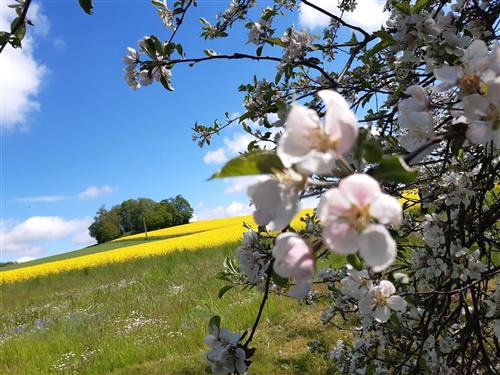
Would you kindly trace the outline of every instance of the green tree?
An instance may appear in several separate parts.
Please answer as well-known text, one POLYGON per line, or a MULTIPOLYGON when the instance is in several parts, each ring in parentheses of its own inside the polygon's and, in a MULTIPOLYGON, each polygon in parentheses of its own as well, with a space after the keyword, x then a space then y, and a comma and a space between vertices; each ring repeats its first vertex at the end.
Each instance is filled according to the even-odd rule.
POLYGON ((89 235, 96 239, 98 243, 110 241, 119 237, 122 235, 122 227, 121 229, 119 210, 116 206, 109 211, 103 206, 98 210, 97 214, 94 218, 94 222, 90 225, 89 230, 89 235))

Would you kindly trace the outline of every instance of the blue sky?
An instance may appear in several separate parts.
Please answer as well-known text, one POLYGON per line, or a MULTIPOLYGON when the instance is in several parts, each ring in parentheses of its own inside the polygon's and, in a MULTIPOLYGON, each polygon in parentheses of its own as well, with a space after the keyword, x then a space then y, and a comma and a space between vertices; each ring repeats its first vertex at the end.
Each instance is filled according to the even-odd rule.
MULTIPOLYGON (((157 84, 134 92, 126 86, 121 59, 128 46, 135 47, 136 41, 145 35, 155 34, 167 39, 169 32, 162 25, 149 1, 96 1, 94 16, 88 16, 79 8, 76 0, 47 0, 34 3, 31 16, 36 26, 31 30, 23 51, 5 51, 0 57, 2 114, 1 119, 1 179, 2 261, 39 257, 83 247, 91 243, 86 230, 94 214, 101 205, 111 206, 129 198, 146 197, 158 200, 181 194, 192 204, 199 219, 250 213, 245 191, 248 180, 206 181, 223 159, 235 155, 244 143, 244 134, 236 127, 228 130, 208 149, 200 149, 191 139, 191 128, 195 122, 210 123, 217 117, 222 119, 225 112, 242 113, 242 95, 236 90, 239 84, 249 81, 253 75, 272 77, 276 71, 275 64, 239 61, 200 64, 192 68, 180 66, 174 68, 172 82, 176 91, 170 94, 157 84)), ((209 43, 199 37, 200 29, 199 17, 210 19, 230 1, 200 0, 198 8, 190 14, 178 35, 188 55, 199 55, 206 47, 221 52, 245 51, 252 48, 244 44, 247 37, 245 30, 238 30, 232 38, 209 43)), ((299 19, 292 15, 291 23, 313 26, 314 17, 299 19)), ((5 29, 7 0, 0 0, 2 15, 1 29, 5 29)))

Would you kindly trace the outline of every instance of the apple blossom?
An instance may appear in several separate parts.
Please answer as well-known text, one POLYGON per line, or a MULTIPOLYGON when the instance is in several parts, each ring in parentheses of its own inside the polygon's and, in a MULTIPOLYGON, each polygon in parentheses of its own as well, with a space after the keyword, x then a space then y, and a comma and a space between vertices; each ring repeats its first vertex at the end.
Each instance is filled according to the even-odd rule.
POLYGON ((275 245, 272 251, 273 256, 275 259, 273 267, 275 273, 286 278, 293 278, 296 284, 295 288, 289 292, 289 295, 296 298, 302 298, 308 293, 312 285, 312 277, 314 269, 314 264, 315 260, 314 255, 306 242, 296 233, 287 232, 282 234, 277 237, 275 245))
POLYGON ((412 85, 406 89, 405 93, 411 97, 401 100, 398 104, 398 111, 402 113, 407 114, 415 112, 424 112, 428 111, 429 107, 429 100, 427 94, 424 89, 420 86, 416 85, 412 85))
POLYGON ((240 339, 240 334, 238 333, 233 334, 226 328, 221 329, 213 324, 209 329, 209 335, 205 338, 205 342, 211 349, 204 355, 207 362, 211 367, 212 372, 216 375, 227 375, 232 374, 236 371, 241 375, 245 373, 247 367, 245 363, 246 356, 245 351, 237 345, 240 339))
POLYGON ((318 115, 315 111, 299 105, 294 105, 288 115, 284 131, 278 143, 277 152, 285 167, 295 167, 299 172, 309 174, 327 174, 334 169, 336 159, 351 149, 358 135, 358 129, 355 115, 350 109, 344 98, 335 91, 323 90, 318 93, 325 104, 327 109, 323 126, 321 124, 318 115))
POLYGON ((458 66, 444 66, 434 70, 434 75, 441 83, 438 88, 442 91, 447 90, 457 85, 460 87, 462 95, 469 95, 475 93, 480 90, 481 82, 493 76, 495 72, 489 68, 496 66, 495 55, 490 55, 486 43, 479 39, 475 39, 465 50, 462 59, 462 64, 458 66))
POLYGON ((272 178, 258 182, 250 186, 247 191, 250 200, 255 207, 254 216, 255 222, 259 225, 269 225, 270 230, 280 230, 287 226, 298 212, 299 208, 299 193, 304 187, 305 182, 304 178, 291 170, 284 174, 279 174, 277 178, 272 178))
POLYGON ((372 281, 369 276, 368 272, 365 270, 359 271, 355 270, 352 266, 348 265, 347 268, 347 276, 340 281, 341 285, 341 292, 345 295, 352 298, 359 300, 365 296, 369 291, 372 287, 372 281))
POLYGON ((493 140, 497 148, 500 147, 500 75, 487 83, 487 95, 474 94, 463 97, 463 103, 464 115, 469 123, 466 133, 467 138, 473 143, 487 143, 493 140))
POLYGON ((368 175, 362 174, 354 174, 341 180, 338 187, 331 189, 322 195, 318 208, 319 218, 323 225, 323 239, 327 247, 334 252, 341 254, 351 254, 358 251, 365 262, 369 266, 376 272, 382 271, 392 264, 396 255, 396 244, 383 224, 400 224, 402 219, 402 209, 398 200, 382 192, 377 181, 368 175), (373 218, 381 224, 372 224, 373 218))
POLYGON ((406 301, 401 296, 393 295, 396 291, 394 286, 390 281, 382 280, 379 285, 372 288, 370 290, 364 298, 359 302, 359 309, 362 314, 368 315, 372 315, 378 322, 385 323, 389 318, 391 310, 401 312, 405 310, 407 305, 406 301))

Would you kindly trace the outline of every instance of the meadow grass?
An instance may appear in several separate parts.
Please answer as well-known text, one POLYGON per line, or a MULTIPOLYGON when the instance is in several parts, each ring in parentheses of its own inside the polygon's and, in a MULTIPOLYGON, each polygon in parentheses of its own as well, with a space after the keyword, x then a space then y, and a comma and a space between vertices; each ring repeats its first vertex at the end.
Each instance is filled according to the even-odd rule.
MULTIPOLYGON (((45 374, 139 374, 204 374, 206 366, 202 356, 206 349, 203 340, 207 333, 207 322, 212 315, 220 315, 224 326, 241 331, 251 328, 262 296, 256 291, 239 292, 231 290, 221 299, 217 299, 217 292, 224 284, 214 278, 225 256, 234 254, 238 242, 222 246, 191 251, 174 251, 164 255, 55 274, 0 286, 0 373, 16 375, 45 374)), ((331 346, 346 334, 318 323, 320 311, 324 306, 312 305, 301 305, 287 297, 272 295, 265 309, 262 322, 256 336, 255 345, 258 349, 252 369, 252 374, 305 374, 334 373, 326 359, 320 354, 310 354, 307 349, 307 341, 318 339, 331 346)))

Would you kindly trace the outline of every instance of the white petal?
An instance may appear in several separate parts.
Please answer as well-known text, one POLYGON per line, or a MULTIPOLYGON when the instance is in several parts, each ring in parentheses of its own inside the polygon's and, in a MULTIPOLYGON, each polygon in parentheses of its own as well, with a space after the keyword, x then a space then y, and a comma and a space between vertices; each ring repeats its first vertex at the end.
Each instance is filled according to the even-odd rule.
POLYGON ((299 161, 312 150, 312 139, 311 134, 313 130, 319 128, 319 119, 315 111, 299 105, 294 105, 288 115, 285 125, 285 129, 278 142, 277 153, 285 166, 290 167, 299 161))
POLYGON ((237 348, 235 352, 235 367, 239 375, 240 374, 244 374, 247 368, 246 364, 245 363, 246 355, 245 351, 241 348, 237 348))
POLYGON ((349 106, 344 97, 335 91, 331 90, 322 90, 318 92, 318 96, 322 99, 328 109, 332 108, 330 109, 341 111, 350 111, 349 106))
POLYGON ((434 74, 437 80, 441 81, 445 85, 442 85, 442 89, 445 90, 451 87, 456 84, 459 78, 461 73, 461 69, 457 67, 448 66, 444 66, 434 70, 434 74))
POLYGON ((319 205, 318 206, 318 212, 320 220, 324 223, 328 221, 332 218, 336 218, 343 215, 351 209, 351 205, 346 196, 337 188, 332 188, 326 192, 321 196, 319 205))
POLYGON ((500 148, 500 128, 497 128, 497 129, 493 131, 493 141, 496 147, 499 148, 500 148))
POLYGON ((311 279, 307 279, 309 280, 296 280, 296 284, 295 288, 289 291, 288 295, 294 298, 299 299, 304 297, 308 294, 312 287, 312 283, 311 279))
POLYGON ((496 106, 498 112, 500 105, 500 75, 493 80, 489 82, 488 83, 488 92, 487 96, 489 101, 492 105, 496 106))
POLYGON ((381 280, 379 284, 378 288, 382 293, 384 296, 388 297, 395 293, 396 290, 394 286, 390 281, 386 280, 381 280))
POLYGON ((406 93, 416 100, 420 102, 422 105, 427 104, 428 100, 428 97, 426 92, 421 86, 417 85, 411 85, 413 86, 409 86, 406 90, 406 93))
POLYGON ((470 63, 474 61, 474 60, 478 60, 484 57, 488 54, 488 49, 486 44, 483 40, 479 39, 475 39, 469 46, 465 51, 462 60, 465 63, 470 63))
POLYGON ((487 112, 490 102, 487 97, 477 94, 474 94, 466 96, 462 99, 463 104, 464 114, 469 120, 474 119, 479 119, 484 116, 487 112))
POLYGON ((287 226, 299 210, 299 197, 297 189, 292 188, 282 183, 275 179, 267 179, 269 180, 260 181, 249 187, 247 193, 256 209, 254 213, 254 219, 258 225, 269 225, 272 230, 279 230, 287 226))
POLYGON ((349 106, 343 97, 335 91, 327 90, 321 90, 318 94, 322 99, 324 101, 327 108, 325 119, 325 131, 332 140, 338 140, 336 150, 339 154, 343 154, 350 150, 356 139, 358 134, 358 128, 355 114, 350 110, 349 106))
POLYGON ((297 233, 287 232, 286 233, 280 234, 276 240, 275 246, 272 251, 273 257, 275 258, 274 267, 274 271, 282 277, 295 277, 299 279, 304 279, 312 274, 313 266, 313 257, 308 245, 297 233))
POLYGON ((373 199, 381 192, 379 183, 373 178, 365 174, 353 174, 339 181, 339 190, 348 198, 349 202, 359 207, 362 207, 372 202, 373 199))
POLYGON ((375 319, 380 322, 383 323, 385 323, 389 318, 391 313, 389 308, 385 305, 377 305, 373 314, 375 319))
POLYGON ((334 151, 323 153, 315 150, 311 150, 308 154, 300 158, 300 160, 296 159, 295 167, 299 172, 304 173, 309 175, 316 174, 330 174, 335 167, 336 163, 337 156, 334 151))
POLYGON ((493 138, 492 124, 490 122, 482 121, 474 121, 469 124, 466 132, 466 136, 469 141, 476 144, 484 144, 490 142, 493 138))
POLYGON ((397 311, 401 311, 401 312, 405 310, 407 305, 406 301, 401 297, 396 295, 392 295, 394 296, 389 297, 387 301, 387 304, 392 310, 397 311))
POLYGON ((327 247, 332 251, 339 254, 351 254, 356 252, 359 248, 358 235, 354 229, 348 223, 336 221, 333 221, 327 224, 323 224, 323 239, 327 247))
POLYGON ((374 304, 372 298, 371 299, 369 295, 366 295, 359 301, 358 306, 360 312, 365 315, 370 314, 374 306, 374 304))
POLYGON ((378 220, 381 224, 389 224, 400 225, 402 221, 402 208, 399 200, 387 194, 381 193, 372 203, 370 206, 370 215, 378 220))
POLYGON ((372 268, 374 272, 380 272, 384 270, 392 264, 396 256, 396 243, 387 230, 383 225, 373 225, 368 226, 359 237, 360 254, 366 265, 372 268))
POLYGON ((425 111, 426 112, 413 112, 399 116, 398 120, 401 126, 406 129, 418 128, 425 132, 432 133, 434 129, 432 115, 431 117, 430 113, 425 111))

